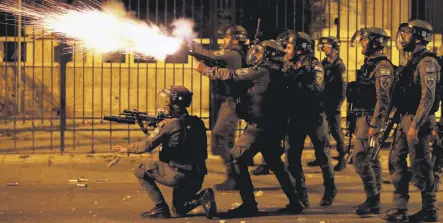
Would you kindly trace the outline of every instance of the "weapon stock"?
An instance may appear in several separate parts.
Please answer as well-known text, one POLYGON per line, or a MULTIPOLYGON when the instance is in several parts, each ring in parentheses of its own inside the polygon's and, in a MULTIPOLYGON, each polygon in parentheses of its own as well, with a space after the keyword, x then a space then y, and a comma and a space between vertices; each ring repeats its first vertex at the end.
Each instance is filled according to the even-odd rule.
POLYGON ((215 66, 225 68, 227 67, 227 63, 224 61, 219 61, 201 54, 191 50, 189 51, 189 55, 190 55, 196 58, 197 60, 202 61, 208 66, 213 67, 215 66))
POLYGON ((380 132, 379 136, 375 138, 371 138, 370 144, 369 147, 375 148, 375 151, 372 160, 375 160, 377 157, 383 144, 388 138, 395 124, 395 118, 397 115, 397 107, 393 107, 384 126, 380 131, 380 132))

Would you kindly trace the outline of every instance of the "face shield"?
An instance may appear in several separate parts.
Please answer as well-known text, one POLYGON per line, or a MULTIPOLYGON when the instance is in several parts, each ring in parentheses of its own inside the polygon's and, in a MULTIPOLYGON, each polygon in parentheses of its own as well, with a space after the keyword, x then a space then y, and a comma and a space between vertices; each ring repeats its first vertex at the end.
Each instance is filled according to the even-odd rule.
POLYGON ((365 33, 363 29, 359 29, 361 30, 357 30, 353 35, 351 39, 351 47, 358 47, 360 46, 365 47, 364 44, 366 44, 367 41, 369 41, 369 39, 366 31, 365 33))
POLYGON ((247 65, 251 66, 255 66, 263 62, 264 58, 264 47, 261 45, 258 44, 254 45, 249 49, 246 57, 246 61, 247 65))
POLYGON ((414 45, 415 43, 413 36, 413 32, 412 28, 409 27, 408 23, 401 23, 397 32, 396 39, 396 45, 397 49, 403 51, 407 51, 416 47, 414 45))
POLYGON ((157 110, 157 115, 160 116, 165 114, 169 114, 171 107, 170 108, 171 103, 170 98, 170 94, 169 90, 165 89, 158 93, 157 98, 156 104, 157 110))
POLYGON ((296 33, 294 31, 290 30, 287 30, 281 33, 277 36, 276 41, 280 43, 282 46, 282 47, 286 48, 287 44, 292 43, 295 39, 296 33))

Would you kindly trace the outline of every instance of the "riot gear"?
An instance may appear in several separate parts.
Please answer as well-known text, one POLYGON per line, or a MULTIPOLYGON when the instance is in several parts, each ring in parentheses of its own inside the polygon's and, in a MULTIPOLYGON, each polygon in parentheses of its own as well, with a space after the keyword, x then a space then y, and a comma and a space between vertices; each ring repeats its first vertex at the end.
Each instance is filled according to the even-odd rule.
POLYGON ((190 106, 192 101, 192 97, 193 93, 186 88, 182 86, 173 86, 168 89, 164 89, 158 93, 157 100, 157 105, 158 111, 157 109, 158 114, 163 113, 169 115, 173 115, 177 114, 185 109, 190 106))
POLYGON ((318 50, 320 51, 324 51, 324 48, 327 47, 332 48, 336 50, 339 50, 340 45, 340 41, 335 37, 329 36, 331 37, 324 37, 320 38, 318 46, 318 50))
POLYGON ((398 29, 396 40, 396 45, 399 50, 410 52, 414 50, 418 39, 421 45, 427 45, 432 39, 433 31, 433 27, 428 23, 424 21, 420 20, 413 20, 407 23, 401 23, 398 29))
POLYGON ((383 47, 388 47, 390 38, 384 30, 380 28, 374 27, 370 27, 368 28, 363 28, 359 30, 356 31, 351 39, 351 46, 354 47, 361 45, 363 46, 362 54, 368 56, 372 54, 377 51, 382 50, 385 48, 383 47))
POLYGON ((247 65, 254 66, 256 66, 260 64, 265 61, 278 61, 283 62, 284 51, 283 47, 279 43, 274 40, 266 40, 259 44, 257 44, 251 47, 248 51, 247 58, 246 56, 246 61, 247 65))
POLYGON ((240 42, 239 43, 243 44, 248 41, 248 34, 245 28, 241 26, 237 25, 234 25, 230 26, 224 26, 220 28, 217 30, 217 34, 221 37, 225 38, 225 44, 224 42, 223 48, 227 49, 232 47, 232 40, 237 40, 240 42), (230 41, 226 40, 227 37, 231 37, 230 41))

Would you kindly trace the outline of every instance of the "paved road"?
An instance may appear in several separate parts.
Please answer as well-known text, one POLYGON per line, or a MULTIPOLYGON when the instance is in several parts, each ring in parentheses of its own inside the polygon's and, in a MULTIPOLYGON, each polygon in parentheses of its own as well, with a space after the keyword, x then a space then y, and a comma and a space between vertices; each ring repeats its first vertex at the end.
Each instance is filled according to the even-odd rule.
MULTIPOLYGON (((153 156, 140 156, 122 157, 117 165, 107 169, 107 164, 112 158, 112 154, 74 155, 67 154, 63 156, 39 154, 27 156, 11 155, 0 155, 0 222, 155 222, 260 222, 354 222, 365 223, 382 221, 375 217, 360 218, 352 213, 352 207, 365 200, 360 180, 354 171, 353 166, 349 166, 345 171, 336 173, 336 180, 339 192, 333 206, 324 208, 318 205, 323 193, 323 189, 320 169, 316 167, 306 167, 307 181, 311 204, 311 208, 301 215, 274 216, 271 212, 286 205, 287 201, 273 175, 253 177, 256 192, 261 193, 257 198, 263 216, 243 219, 222 219, 208 220, 203 215, 202 209, 198 209, 189 217, 164 220, 149 220, 140 218, 140 213, 152 209, 152 204, 137 183, 132 173, 132 168, 143 159, 151 159, 153 156), (88 178, 88 188, 77 187, 75 183, 70 183, 68 179, 75 179, 81 177, 88 178), (6 186, 12 182, 17 182, 20 186, 6 186), (106 182, 98 182, 97 178, 106 178, 106 182)), ((224 178, 221 161, 211 156, 208 162, 209 174, 205 180, 204 187, 210 187, 215 183, 221 182, 224 178)), ((224 212, 238 204, 240 200, 238 193, 234 192, 223 193, 215 192, 219 211, 224 212)), ((385 183, 382 194, 383 211, 391 207, 393 186, 385 183)), ((411 185, 411 192, 410 209, 412 213, 419 210, 421 206, 420 193, 411 185)), ((384 177, 388 180, 386 156, 387 152, 383 150, 384 177)), ((304 161, 312 160, 313 150, 304 150, 304 161)), ((169 188, 161 187, 167 199, 171 199, 171 192, 169 188)), ((443 211, 440 211, 440 218, 443 219, 443 211)), ((257 163, 261 157, 256 157, 257 163)), ((437 193, 441 198, 443 193, 437 193)), ((440 200, 439 206, 443 205, 440 200)))

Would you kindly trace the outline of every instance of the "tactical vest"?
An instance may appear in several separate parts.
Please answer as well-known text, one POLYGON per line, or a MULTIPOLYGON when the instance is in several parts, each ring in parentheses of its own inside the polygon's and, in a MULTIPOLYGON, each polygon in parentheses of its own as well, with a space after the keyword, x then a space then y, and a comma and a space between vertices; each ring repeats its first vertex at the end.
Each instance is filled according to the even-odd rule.
MULTIPOLYGON (((424 50, 416 57, 408 62, 405 67, 402 68, 397 76, 395 87, 392 93, 392 98, 394 105, 398 107, 399 111, 402 113, 410 113, 415 114, 420 103, 421 97, 421 79, 418 83, 414 83, 414 74, 420 61, 425 57, 429 56, 434 58, 439 62, 439 58, 433 53, 424 50)), ((436 82, 435 99, 431 109, 430 114, 432 114, 438 111, 440 99, 441 85, 442 81, 440 76, 440 82, 436 82)))
POLYGON ((340 98, 341 94, 341 90, 340 90, 342 86, 339 80, 343 77, 340 76, 342 75, 339 66, 337 66, 337 63, 342 59, 338 58, 336 59, 331 63, 329 63, 326 57, 322 62, 322 64, 324 69, 324 73, 325 89, 322 94, 322 98, 325 100, 330 99, 334 100, 338 100, 340 98), (330 81, 334 78, 336 78, 332 82, 330 81))
POLYGON ((267 64, 261 64, 259 68, 264 70, 260 72, 267 72, 261 74, 255 79, 252 82, 252 86, 245 91, 243 91, 242 95, 238 97, 236 111, 239 118, 243 119, 248 122, 252 122, 254 123, 262 121, 265 119, 270 119, 275 115, 275 111, 279 109, 277 104, 281 99, 282 95, 278 95, 278 91, 282 88, 277 89, 274 87, 277 82, 274 78, 283 77, 282 73, 280 69, 267 64))
MULTIPOLYGON (((236 81, 238 82, 231 80, 226 81, 226 82, 228 86, 227 87, 229 90, 229 96, 231 96, 235 98, 240 97, 243 93, 246 90, 251 87, 252 87, 252 82, 250 81, 236 81)), ((247 67, 245 54, 244 53, 242 50, 238 49, 232 49, 232 50, 237 52, 241 55, 242 61, 242 67, 247 67)))
POLYGON ((169 143, 163 143, 162 148, 159 155, 160 160, 167 163, 172 162, 179 164, 183 164, 186 168, 186 165, 193 165, 204 164, 207 157, 206 128, 199 117, 195 116, 190 116, 186 114, 179 117, 180 129, 179 139, 171 138, 167 140, 177 140, 177 145, 173 147, 169 147, 169 143))
POLYGON ((297 98, 297 104, 304 107, 302 110, 298 107, 294 107, 291 109, 295 109, 290 114, 305 115, 313 115, 317 116, 324 111, 324 101, 322 97, 322 93, 318 94, 306 94, 299 88, 298 84, 299 82, 304 83, 311 83, 314 75, 313 73, 312 75, 313 69, 312 63, 318 59, 311 56, 309 65, 303 65, 298 69, 294 71, 293 75, 293 82, 291 86, 293 93, 290 95, 297 98))
POLYGON ((381 56, 373 59, 368 59, 365 63, 361 68, 361 69, 357 71, 356 84, 356 88, 352 90, 354 95, 350 98, 354 98, 353 102, 356 109, 361 109, 369 111, 374 109, 377 101, 376 96, 376 78, 374 73, 375 69, 379 63, 385 60, 389 62, 392 66, 392 62, 385 56, 381 56))

